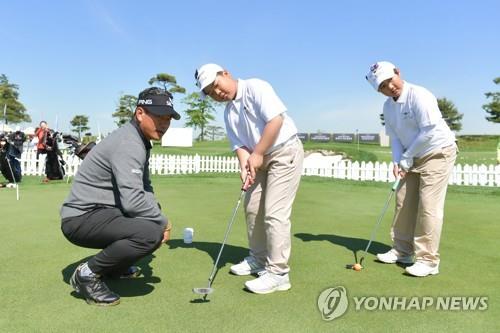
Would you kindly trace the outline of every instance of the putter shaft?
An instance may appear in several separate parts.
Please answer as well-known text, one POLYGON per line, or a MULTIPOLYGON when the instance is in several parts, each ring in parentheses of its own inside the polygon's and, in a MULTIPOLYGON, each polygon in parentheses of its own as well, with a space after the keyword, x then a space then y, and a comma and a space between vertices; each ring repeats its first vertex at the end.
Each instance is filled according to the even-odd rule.
MULTIPOLYGON (((371 233, 369 241, 364 251, 362 251, 366 254, 373 241, 375 235, 387 210, 390 202, 394 193, 395 193, 399 185, 400 179, 399 177, 398 177, 391 188, 391 190, 388 198, 385 203, 384 207, 381 213, 378 218, 377 222, 374 228, 371 233)), ((359 264, 361 265, 362 262, 364 258, 364 255, 360 260, 359 264)))
POLYGON ((224 247, 231 229, 235 219, 236 214, 240 205, 242 199, 246 191, 247 190, 242 190, 236 205, 233 211, 230 221, 226 230, 222 244, 215 262, 210 276, 208 280, 208 287, 206 288, 211 288, 211 284, 214 278, 215 274, 217 270, 217 266, 221 256, 224 247))
MULTIPOLYGON (((250 179, 249 174, 247 174, 239 196, 238 200, 228 224, 219 252, 215 261, 210 275, 208 279, 208 284, 205 289, 211 292, 204 293, 204 299, 206 299, 207 295, 213 291, 211 287, 213 281, 215 277, 217 270, 217 266, 220 259, 224 247, 231 229, 233 224, 239 207, 242 199, 247 190, 250 179)), ((196 288, 192 290, 199 294, 195 289, 203 289, 201 288, 196 288)))

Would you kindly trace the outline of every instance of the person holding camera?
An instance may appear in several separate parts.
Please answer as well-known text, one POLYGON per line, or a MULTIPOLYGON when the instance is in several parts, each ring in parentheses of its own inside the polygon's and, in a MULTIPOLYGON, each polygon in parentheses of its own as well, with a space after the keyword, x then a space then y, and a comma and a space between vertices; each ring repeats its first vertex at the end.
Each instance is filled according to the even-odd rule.
POLYGON ((140 259, 152 253, 170 238, 171 224, 163 213, 155 198, 149 175, 150 140, 160 140, 168 129, 172 119, 180 120, 180 115, 173 109, 172 96, 169 92, 159 88, 148 88, 140 93, 134 115, 131 122, 116 130, 104 139, 90 151, 83 161, 74 179, 70 194, 64 202, 60 212, 62 221, 61 228, 64 235, 70 242, 81 247, 103 249, 89 260, 78 265, 70 280, 71 286, 91 304, 105 306, 119 304, 120 296, 110 290, 103 280, 106 276, 128 278, 140 276, 140 268, 132 265, 140 259))
MULTIPOLYGON (((36 159, 38 164, 39 159, 40 155, 48 155, 48 151, 52 149, 48 144, 51 139, 51 131, 46 121, 43 120, 39 123, 39 127, 35 131, 35 135, 38 140, 36 146, 37 150, 36 159)), ((47 167, 48 161, 46 156, 45 171, 45 177, 41 182, 47 183, 50 179, 48 172, 52 168, 47 167)))
POLYGON ((37 151, 36 159, 38 160, 40 154, 46 154, 46 146, 47 138, 49 131, 48 125, 46 121, 42 120, 39 124, 39 127, 36 129, 35 134, 38 140, 36 145, 37 151))

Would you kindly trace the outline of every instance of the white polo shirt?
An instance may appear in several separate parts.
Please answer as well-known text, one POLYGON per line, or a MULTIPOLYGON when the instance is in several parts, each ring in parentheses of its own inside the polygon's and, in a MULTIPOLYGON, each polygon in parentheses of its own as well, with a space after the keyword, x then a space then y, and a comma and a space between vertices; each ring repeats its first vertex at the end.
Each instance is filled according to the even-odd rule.
POLYGON ((408 149, 421 133, 423 128, 433 125, 432 129, 427 133, 425 143, 416 151, 414 156, 407 156, 411 158, 416 157, 420 157, 435 149, 445 147, 454 144, 455 140, 455 136, 443 118, 438 106, 436 98, 431 92, 424 88, 404 81, 403 89, 399 98, 395 101, 391 96, 386 100, 383 109, 386 133, 392 137, 396 137, 400 142, 404 151, 408 149))
POLYGON ((286 113, 287 109, 275 92, 270 84, 260 79, 252 79, 244 80, 238 79, 238 87, 236 96, 234 100, 227 103, 225 110, 224 116, 227 134, 233 151, 243 146, 253 151, 260 139, 266 125, 273 118, 281 114, 283 118, 283 123, 276 141, 272 147, 270 147, 266 154, 273 150, 273 148, 287 141, 293 136, 297 134, 297 129, 293 121, 286 113))

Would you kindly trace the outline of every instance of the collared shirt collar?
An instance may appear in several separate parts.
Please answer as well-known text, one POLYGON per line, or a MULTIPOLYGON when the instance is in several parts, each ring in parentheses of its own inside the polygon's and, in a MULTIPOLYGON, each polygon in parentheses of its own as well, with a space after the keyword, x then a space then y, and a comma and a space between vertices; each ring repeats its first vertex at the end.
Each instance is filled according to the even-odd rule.
POLYGON ((152 148, 150 141, 146 139, 139 126, 139 124, 134 116, 130 123, 132 124, 135 129, 136 129, 144 144, 146 149, 149 150, 152 148))
POLYGON ((403 87, 400 95, 396 101, 394 102, 402 104, 406 102, 408 95, 409 88, 407 82, 405 81, 403 81, 403 87))
POLYGON ((237 82, 237 92, 235 98, 231 101, 236 108, 236 103, 240 103, 242 98, 243 98, 243 93, 245 85, 245 84, 244 80, 238 79, 237 82))

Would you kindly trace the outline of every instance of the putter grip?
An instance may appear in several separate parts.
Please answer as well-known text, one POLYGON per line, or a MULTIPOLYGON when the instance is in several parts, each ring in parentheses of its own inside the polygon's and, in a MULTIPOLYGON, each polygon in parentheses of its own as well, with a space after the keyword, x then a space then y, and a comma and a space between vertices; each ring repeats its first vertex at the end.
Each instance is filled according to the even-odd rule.
POLYGON ((396 191, 399 185, 400 180, 399 176, 394 183, 391 189, 393 190, 391 191, 396 191))
POLYGON ((247 175, 243 184, 241 188, 241 190, 246 192, 248 188, 251 176, 247 175))

